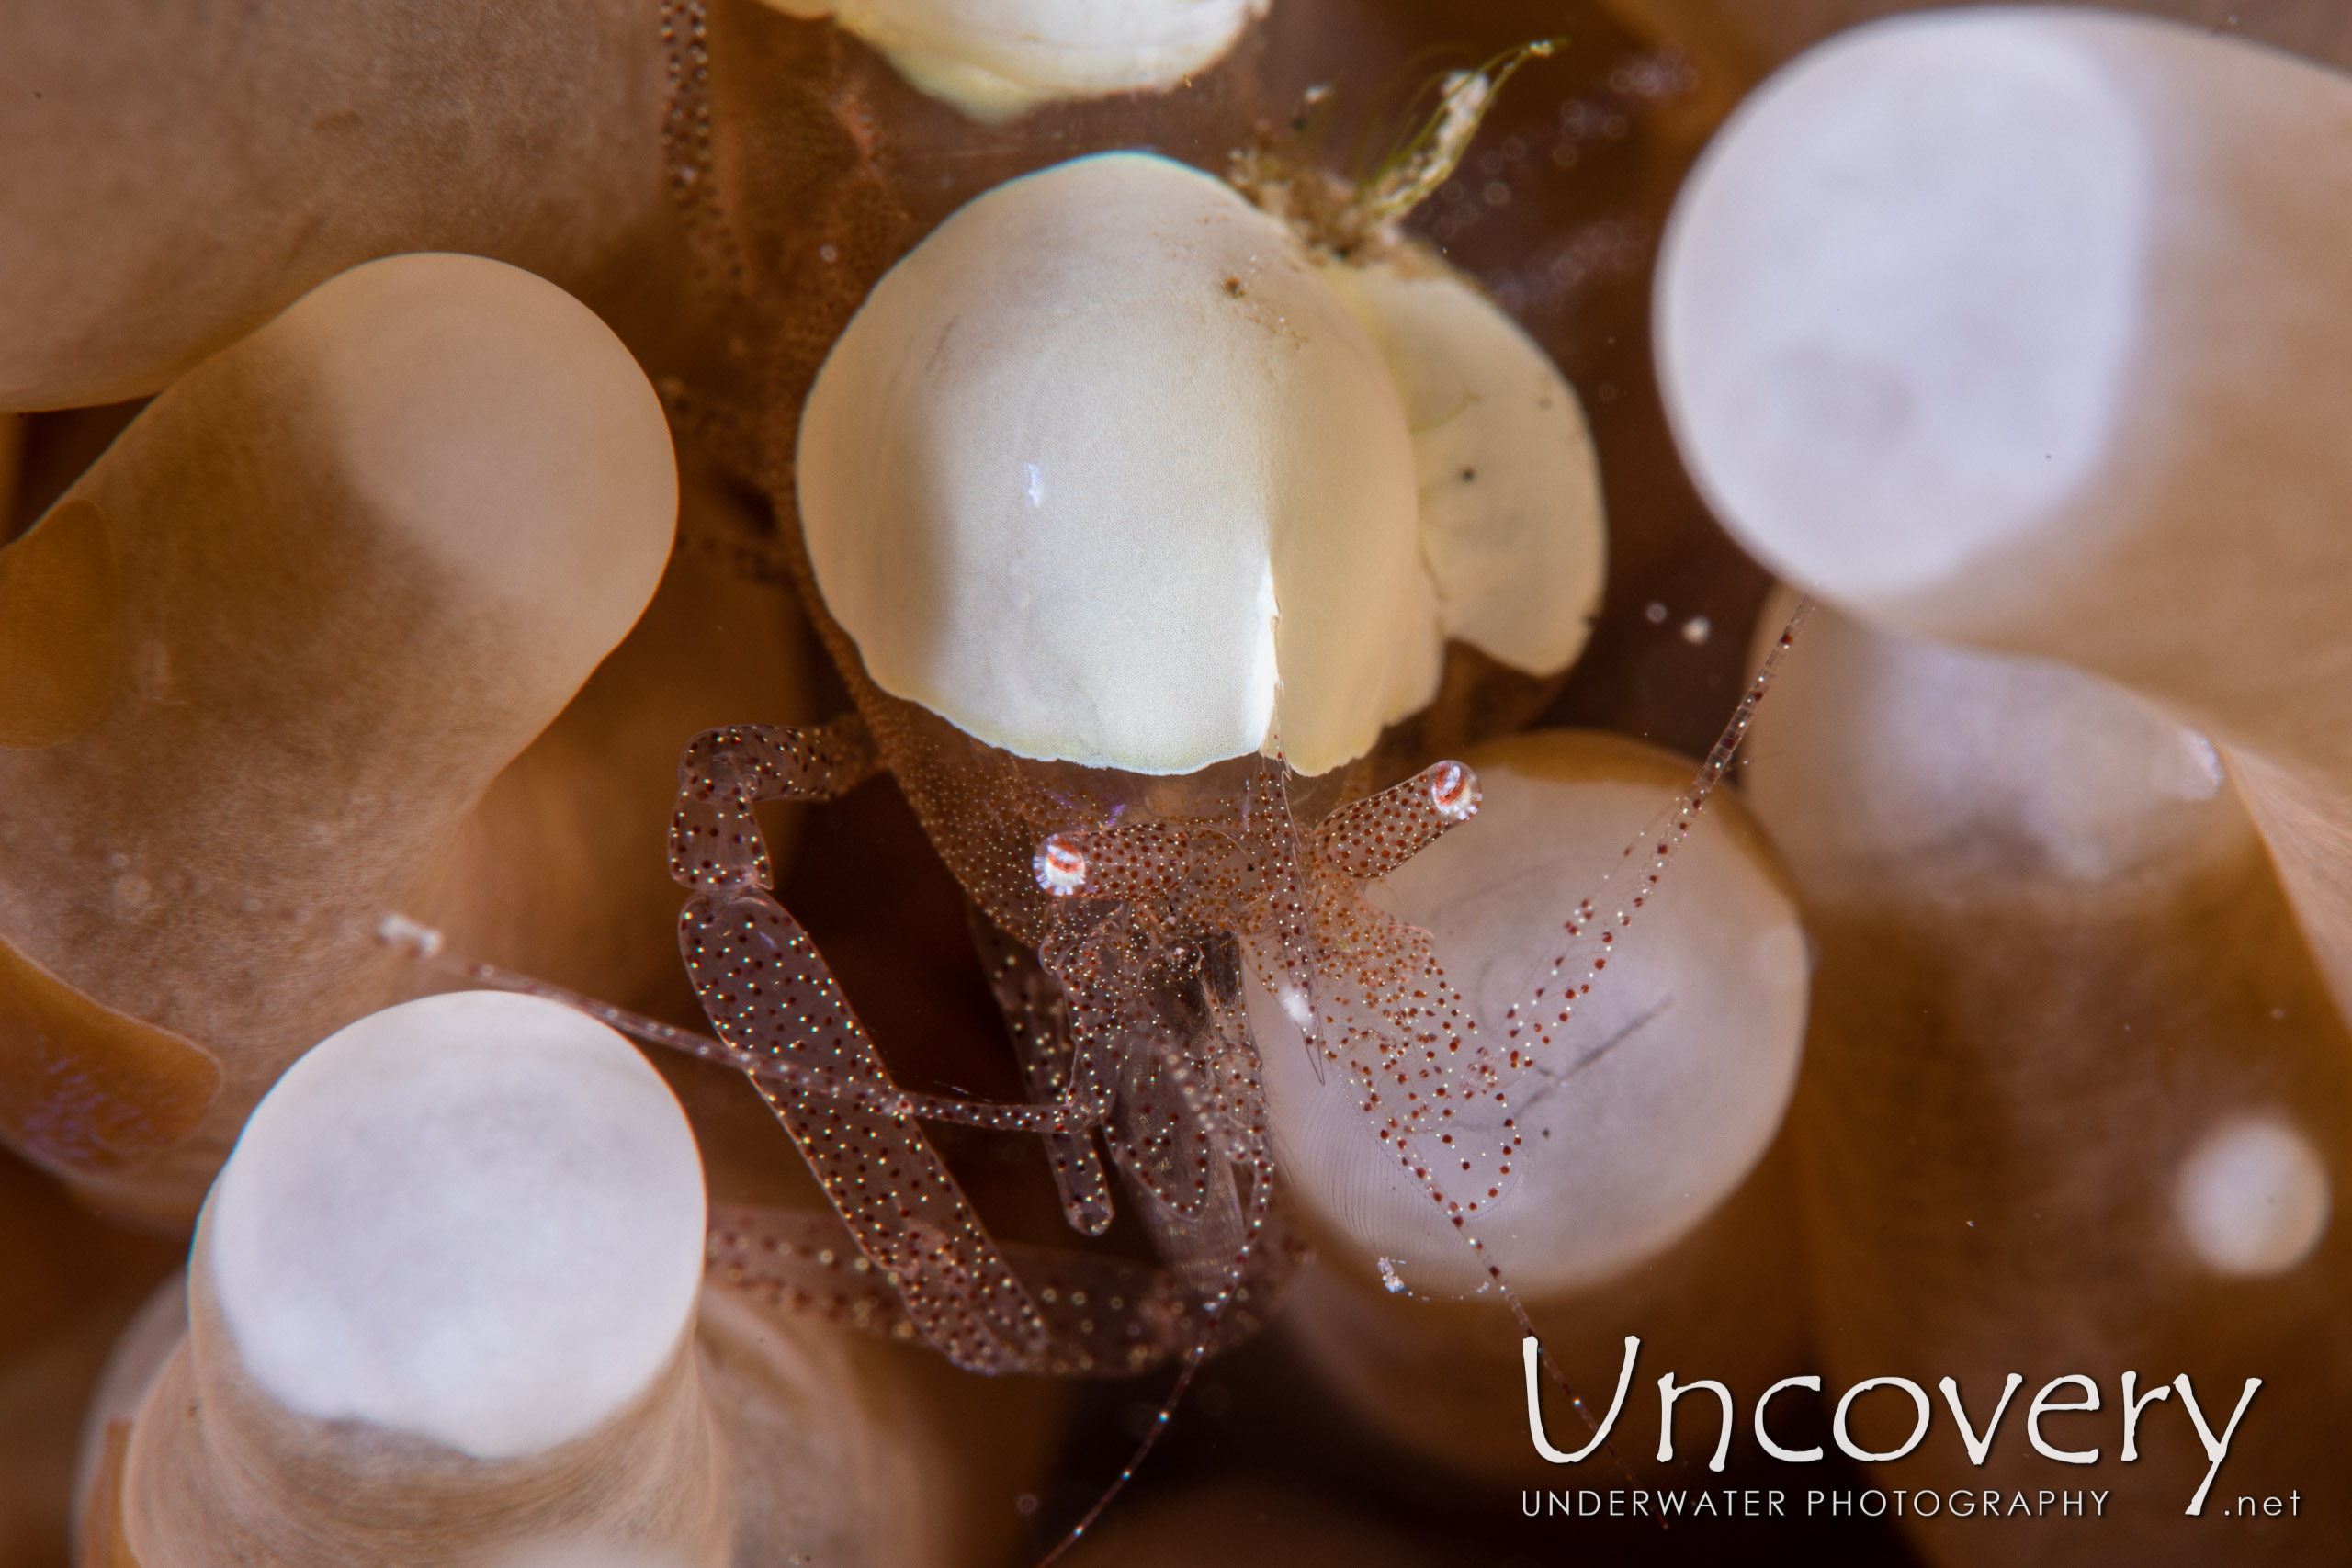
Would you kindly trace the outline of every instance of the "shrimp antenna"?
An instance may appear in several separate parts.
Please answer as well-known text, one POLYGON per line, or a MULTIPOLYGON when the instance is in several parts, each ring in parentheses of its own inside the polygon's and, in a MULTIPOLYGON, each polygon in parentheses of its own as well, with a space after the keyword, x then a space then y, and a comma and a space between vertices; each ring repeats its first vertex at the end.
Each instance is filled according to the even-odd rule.
MULTIPOLYGON (((1626 927, 1662 877, 1671 852, 1686 839, 1707 798, 1723 779, 1751 725, 1755 714, 1816 602, 1809 595, 1801 599, 1693 779, 1668 811, 1674 818, 1663 833, 1648 828, 1622 854, 1629 860, 1643 845, 1652 846, 1640 892, 1616 914, 1614 926, 1602 938, 1603 942, 1626 927)), ((1487 1259, 1482 1241, 1464 1227, 1456 1231, 1476 1256, 1524 1335, 1535 1339, 1545 1372, 1568 1401, 1589 1434, 1599 1432, 1591 1415, 1562 1372, 1520 1297, 1502 1276, 1499 1267, 1487 1259)), ((1585 974, 1583 984, 1568 986, 1564 995, 1577 998, 1588 993, 1608 958, 1605 945, 1585 974)), ((1589 897, 1572 919, 1579 925, 1589 925, 1595 919, 1589 897)), ((1612 1443, 1602 1447, 1622 1466, 1612 1443)))
POLYGON ((1123 1470, 1085 1513, 1039 1562, 1038 1568, 1049 1568, 1078 1542, 1123 1492, 1146 1460, 1172 1418, 1173 1413, 1207 1354, 1210 1332, 1206 1326, 1189 1352, 1176 1380, 1156 1413, 1152 1422, 1123 1470))

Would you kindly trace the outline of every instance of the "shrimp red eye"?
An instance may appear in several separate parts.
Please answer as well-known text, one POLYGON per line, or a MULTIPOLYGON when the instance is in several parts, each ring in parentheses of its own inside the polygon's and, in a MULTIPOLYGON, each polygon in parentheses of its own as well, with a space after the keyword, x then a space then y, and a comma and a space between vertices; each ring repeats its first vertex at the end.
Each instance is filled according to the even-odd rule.
POLYGON ((1442 818, 1450 822, 1465 821, 1476 814, 1481 799, 1481 790, 1475 772, 1461 763, 1450 761, 1440 763, 1430 770, 1429 791, 1431 808, 1442 818))
POLYGON ((1059 834, 1048 836, 1036 852, 1033 863, 1038 886, 1055 897, 1067 897, 1079 891, 1087 880, 1088 865, 1084 855, 1059 834))

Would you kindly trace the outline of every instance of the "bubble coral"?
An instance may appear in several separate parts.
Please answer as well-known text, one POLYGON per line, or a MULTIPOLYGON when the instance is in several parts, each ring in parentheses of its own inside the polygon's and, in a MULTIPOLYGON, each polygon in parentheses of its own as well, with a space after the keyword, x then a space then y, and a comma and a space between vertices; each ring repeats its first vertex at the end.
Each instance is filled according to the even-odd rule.
MULTIPOLYGON (((721 302, 737 353, 707 378, 663 382, 673 420, 700 453, 764 496, 775 517, 688 519, 689 543, 794 582, 834 657, 858 719, 785 733, 743 727, 704 742, 690 758, 677 847, 684 879, 697 886, 687 923, 695 960, 723 1040, 665 1037, 733 1066, 747 1066, 831 1182, 851 1224, 753 1207, 712 1210, 714 1279, 803 1314, 831 1310, 896 1335, 928 1334, 968 1365, 1062 1371, 1131 1371, 1204 1342, 1221 1342, 1261 1318, 1295 1249, 1275 1230, 1272 1177, 1279 1166, 1309 1188, 1319 1156, 1283 1155, 1282 1089, 1258 1081, 1240 1033, 1280 1042, 1295 1088, 1344 1106, 1347 1091, 1419 1071, 1412 1051, 1461 1041, 1461 1069, 1391 1126, 1347 1124, 1372 1151, 1442 1149, 1453 1105, 1511 1072, 1491 1017, 1481 1018, 1485 1061, 1453 1018, 1483 1010, 1465 996, 1426 984, 1435 960, 1409 914, 1382 902, 1474 839, 1459 831, 1488 735, 1521 726, 1548 700, 1582 647, 1600 585, 1599 487, 1575 394, 1490 298, 1415 237, 1344 220, 1345 193, 1275 157, 1231 166, 1230 189, 1196 172, 1237 231, 1267 236, 1290 262, 1276 321, 1312 319, 1323 343, 1348 346, 1349 378, 1327 381, 1333 403, 1366 410, 1361 463, 1317 457, 1332 493, 1368 496, 1385 547, 1354 558, 1327 541, 1304 553, 1313 570, 1286 573, 1271 528, 1236 570, 1205 574, 1189 626, 1220 616, 1245 624, 1211 649, 1242 678, 1197 680, 1203 660, 1155 663, 1143 608, 1182 574, 1131 561, 1105 579, 1090 571, 1040 615, 1015 602, 1085 546, 1103 538, 1067 527, 1043 566, 1007 583, 980 571, 944 573, 946 599, 969 591, 976 647, 1019 647, 1018 674, 1052 671, 1068 689, 1129 679, 1115 699, 1064 705, 1051 726, 1080 744, 1037 745, 989 725, 1014 695, 981 656, 935 661, 942 679, 977 680, 971 701, 885 671, 922 667, 925 637, 952 624, 893 582, 922 551, 852 570, 849 578, 816 558, 852 549, 868 494, 854 491, 830 539, 820 515, 825 463, 857 457, 888 398, 846 421, 851 439, 809 435, 820 402, 804 402, 853 319, 877 325, 894 264, 910 267, 962 220, 948 214, 1015 199, 1046 161, 1131 145, 1143 127, 1170 152, 1221 170, 1229 149, 1261 143, 1250 126, 1289 99, 1266 85, 1281 6, 1203 59, 1198 82, 1163 96, 1095 77, 1010 119, 967 120, 873 19, 892 7, 844 6, 840 26, 741 5, 674 6, 666 14, 675 87, 667 120, 670 183, 695 234, 700 297, 721 302), (886 764, 978 908, 976 935, 1033 1103, 963 1103, 899 1088, 849 1020, 847 997, 765 885, 781 880, 752 829, 752 797, 843 789, 886 764), (989 1240, 947 1163, 914 1124, 959 1121, 1043 1134, 1065 1207, 1082 1230, 1110 1219, 1110 1174, 1091 1145, 1091 1120, 1110 1115, 1113 1168, 1170 1269, 1097 1256, 1085 1265, 989 1240), (1324 702, 1314 660, 1284 661, 1277 610, 1309 604, 1319 580, 1360 572, 1375 589, 1349 589, 1380 612, 1352 625, 1336 615, 1329 662, 1344 698, 1324 702), (1155 754, 1131 734, 1086 739, 1092 718, 1160 736, 1154 705, 1214 713, 1218 734, 1155 754), (1124 649, 1137 657, 1093 669, 1065 651, 1051 664, 1033 652, 1069 629, 1082 648, 1124 649), (888 1182, 862 1182, 859 1154, 879 1154, 897 1167, 888 1182), (865 570, 884 584, 860 602, 846 583, 865 570)), ((1776 1012, 1754 1093, 1724 1097, 1734 1130, 1693 1115, 1668 1133, 1715 1160, 1705 1185, 1730 1206, 1665 1213, 1595 1200, 1594 1235, 1529 1246, 1524 1269, 1556 1302, 1627 1302, 1606 1294, 1632 1258, 1719 1280, 1739 1240, 1724 1229, 1758 1214, 1783 1177, 1770 1161, 1743 1180, 1784 1089, 1788 1019, 1776 1012), (1599 1246, 1603 1218, 1625 1224, 1613 1247, 1599 1246)), ((2256 1121, 2219 1128, 2165 1191, 2193 1239, 2196 1217, 2252 1188, 2293 1199, 2303 1166, 2256 1121)), ((405 853, 399 875, 355 891, 354 906, 406 908, 472 953, 531 921, 479 890, 433 906, 435 879, 405 853)), ((135 355, 137 375, 93 354, 104 378, 39 394, 61 401, 159 385, 264 319, 300 287, 217 311, 202 340, 135 355)), ((1476 1260, 1400 1166, 1363 1206, 1421 1201, 1397 1276, 1476 1288, 1476 1260)), ((1509 1196, 1539 1186, 1540 1164, 1501 1170, 1515 1145, 1481 1136, 1469 1188, 1447 1190, 1466 1228, 1509 1230, 1509 1196)), ((990 499, 1013 516, 1069 494, 1068 468, 981 443, 990 499)), ((371 234, 368 244, 423 243, 495 250, 596 294, 591 272, 548 259, 501 229, 504 219, 418 239, 421 230, 371 234)), ((103 660, 54 660, 26 709, 54 728, 96 702, 103 660)), ((1295 457, 1318 438, 1297 409, 1276 405, 1256 431, 1161 419, 1222 453, 1256 433, 1300 427, 1295 457)), ((1229 265, 1200 279, 1204 308, 1246 319, 1272 291, 1229 265)), ((40 565, 42 581, 89 573, 88 541, 69 525, 15 558, 40 565)), ((1633 942, 1674 908, 1659 906, 1608 955, 1615 979, 1577 1010, 1577 1023, 1598 1024, 1619 982, 1639 976, 1633 942)), ((1115 402, 1074 376, 1044 433, 1062 437, 1115 402)), ((433 832, 471 840, 470 865, 497 861, 480 813, 442 812, 433 832)), ((1343 1197, 1312 1216, 1336 1262, 1363 1271, 1372 1260, 1350 1256, 1343 1197)), ((1510 211, 1510 182, 1453 182, 1469 206, 1510 211)), ((639 95, 659 60, 578 74, 639 95)), ((1518 933, 1550 933, 1580 911, 1569 894, 1518 933)), ((1378 1341, 1363 1362, 1385 1377, 1413 1334, 1378 1341)), ((913 539, 925 550, 955 533, 913 505, 913 539)), ((527 150, 541 109, 526 94, 496 107, 517 116, 527 150)), ((628 182, 602 211, 635 224, 642 192, 628 182)), ((579 190, 605 185, 546 180, 555 208, 571 211, 579 190)), ((78 626, 54 594, 31 599, 53 628, 78 626)), ((921 489, 919 465, 886 467, 867 477, 921 489)), ((465 180, 440 198, 497 215, 465 180)), ((608 988, 586 964, 557 977, 581 990, 608 988)), ((606 256, 613 235, 601 228, 571 255, 606 256)), ((1708 622, 1664 640, 1679 650, 1705 643, 1708 622)), ((1665 1074, 1677 1058, 1600 1058, 1665 1074)), ((396 62, 433 45, 431 29, 400 41, 396 62)), ((1399 1404, 1440 1409, 1442 1390, 1418 1389, 1399 1404)), ((594 122, 644 135, 652 117, 594 122)), ((1606 897, 1577 938, 1600 942, 1606 897)), ((1788 1000, 1786 951, 1768 991, 1788 1000)), ((1769 886, 1751 845, 1733 858, 1769 886)), ((1493 829, 1507 790, 1469 834, 1493 829)), ((744 718, 792 719, 746 701, 744 718)), ((343 1015, 308 1019, 311 1039, 343 1015)), ((516 67, 516 81, 547 73, 544 63, 516 67)), ((1001 533, 977 558, 1003 559, 1001 533)))
MULTIPOLYGON (((2352 177, 2343 75, 2255 45, 2146 18, 2007 8, 1893 20, 1853 31, 1799 60, 1742 108, 1688 186, 1663 253, 1657 310, 1668 400, 1694 471, 1737 536, 1836 606, 1763 723, 1754 795, 1805 891, 1823 948, 1812 1076, 1795 1113, 1832 1364, 1950 1361, 1976 1398, 2023 1365, 2098 1364, 2152 1380, 2116 1502, 2133 1506, 2097 1545, 2077 1527, 2034 1543, 2040 1561, 2099 1552, 2193 1562, 2204 1551, 2180 1514, 2255 1515, 2258 1499, 2230 1499, 2232 1466, 2310 1474, 2341 1400, 2341 1231, 2330 1224, 2346 1119, 2339 833, 2344 767, 2331 724, 2333 604, 2346 578, 2332 513, 2352 491, 2333 426, 2347 384, 2325 346, 2339 327, 2327 191, 2352 177), (2269 1422, 2217 1445, 2235 1388, 2274 1399, 2269 1422)), ((2301 1561, 2341 1551, 2346 1522, 2315 1491, 2302 1537, 2260 1532, 2234 1550, 2249 1560, 2301 1561)), ((1918 1519, 1908 1529, 1939 1562, 1983 1561, 1982 1541, 1918 1519)), ((2016 1476, 2023 1451, 1968 1462, 2016 1476)))
POLYGON ((882 1369, 849 1366, 818 1329, 782 1337, 724 1293, 703 1298, 704 1179, 690 1129, 662 1079, 620 1036, 573 1010, 532 998, 478 992, 426 998, 373 1014, 323 1041, 282 1077, 250 1120, 198 1224, 184 1294, 175 1287, 151 1311, 186 1325, 116 1371, 88 1515, 107 1560, 147 1563, 477 1562, 501 1551, 613 1550, 670 1563, 726 1563, 816 1551, 844 1562, 928 1562, 947 1558, 938 1447, 882 1369))
POLYGON ((645 607, 668 550, 676 508, 675 466, 652 389, 612 333, 572 299, 521 271, 482 258, 426 254, 376 262, 343 274, 175 383, 0 560, 0 671, 9 682, 0 772, 0 962, 7 965, 0 1122, 10 1142, 112 1206, 164 1219, 188 1214, 249 1110, 285 1066, 326 1032, 397 996, 408 980, 397 957, 374 945, 376 921, 422 891, 438 852, 492 777, 547 725, 645 607))

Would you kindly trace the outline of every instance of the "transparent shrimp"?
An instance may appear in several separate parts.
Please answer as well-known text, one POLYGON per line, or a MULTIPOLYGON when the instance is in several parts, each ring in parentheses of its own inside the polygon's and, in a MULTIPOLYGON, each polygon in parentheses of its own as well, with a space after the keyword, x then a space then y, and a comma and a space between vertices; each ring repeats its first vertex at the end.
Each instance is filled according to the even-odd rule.
MULTIPOLYGON (((1428 756, 1410 725, 1359 762, 1306 780, 1273 758, 1241 758, 1174 781, 1027 760, 994 749, 876 686, 819 592, 795 522, 793 466, 797 412, 827 350, 869 288, 935 213, 876 109, 894 91, 868 62, 801 34, 748 42, 736 64, 713 60, 701 5, 681 0, 667 13, 673 85, 667 135, 674 184, 711 290, 738 312, 749 397, 708 441, 775 502, 774 536, 729 544, 758 572, 792 583, 846 683, 855 713, 817 731, 739 727, 698 738, 682 763, 672 869, 693 894, 681 919, 681 944, 715 1039, 604 1014, 645 1036, 746 1070, 822 1182, 838 1217, 720 1214, 713 1233, 713 1275, 786 1310, 819 1310, 929 1344, 975 1371, 1136 1370, 1182 1357, 1177 1395, 1203 1357, 1263 1323, 1302 1252, 1286 1227, 1250 997, 1262 992, 1300 1029, 1324 1092, 1349 1094, 1374 1138, 1485 1259, 1472 1223, 1510 1192, 1521 1141, 1511 1096, 1593 987, 1725 768, 1779 658, 1769 660, 1704 767, 1615 877, 1565 914, 1556 957, 1510 1017, 1482 1034, 1424 933, 1374 908, 1361 890, 1476 814, 1478 781, 1462 763, 1442 761, 1387 784, 1428 756), (808 934, 779 903, 751 807, 759 799, 822 799, 880 770, 888 772, 971 902, 974 940, 1031 1099, 997 1106, 899 1089, 808 934), (930 1119, 1038 1136, 1071 1227, 1099 1236, 1123 1196, 1150 1235, 1159 1268, 1076 1286, 1099 1262, 1050 1259, 993 1242, 919 1127, 930 1119), (764 50, 763 134, 729 140, 729 82, 764 50), (1125 1306, 1071 1319, 1074 1291, 1100 1303, 1107 1287, 1125 1306), (793 199, 730 200, 739 187, 793 199)), ((1334 253, 1370 246, 1452 167, 1512 58, 1445 82, 1429 135, 1405 148, 1367 194, 1262 145, 1234 172, 1252 197, 1313 229, 1334 253)), ((957 199, 1014 152, 978 132, 965 157, 933 182, 957 199)), ((1132 139, 1110 124, 1079 119, 1057 157, 1132 139)), ((704 423, 683 393, 671 400, 682 423, 704 423)), ((1519 1309, 1499 1268, 1486 1276, 1519 1309)))

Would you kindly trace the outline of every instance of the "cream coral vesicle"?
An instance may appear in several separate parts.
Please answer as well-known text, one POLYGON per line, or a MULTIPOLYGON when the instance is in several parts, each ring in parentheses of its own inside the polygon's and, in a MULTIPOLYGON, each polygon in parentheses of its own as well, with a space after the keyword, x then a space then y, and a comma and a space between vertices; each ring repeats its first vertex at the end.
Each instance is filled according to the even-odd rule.
POLYGON ((1469 280, 1435 257, 1401 246, 1395 256, 1327 265, 1325 274, 1376 343, 1405 401, 1419 491, 1420 547, 1434 581, 1442 632, 1524 673, 1549 676, 1566 668, 1583 649, 1604 582, 1603 504, 1597 457, 1577 393, 1537 344, 1469 280))
POLYGON ((1431 586, 1419 560, 1411 445, 1401 403, 1379 354, 1291 232, 1214 178, 1153 155, 1113 154, 1062 164, 999 187, 963 208, 879 283, 825 364, 809 399, 799 435, 798 502, 818 586, 880 686, 1017 755, 1158 773, 1186 773, 1276 742, 1300 771, 1317 773, 1363 752, 1385 723, 1434 694, 1441 643, 1431 586))
POLYGON ((1278 745, 1292 767, 1313 775, 1351 760, 1435 695, 1449 637, 1532 675, 1556 674, 1581 649, 1601 583, 1601 504, 1594 456, 1574 392, 1530 338, 1450 266, 1407 247, 1367 264, 1322 255, 1222 182, 1157 156, 1124 153, 1076 160, 1001 186, 962 209, 877 285, 820 373, 799 431, 797 499, 818 587, 878 684, 1017 756, 1178 774, 1278 745))
POLYGON ((767 0, 786 14, 807 18, 829 17, 881 51, 913 85, 982 120, 1001 120, 1049 101, 1171 87, 1221 60, 1250 20, 1263 15, 1272 0, 767 0))

